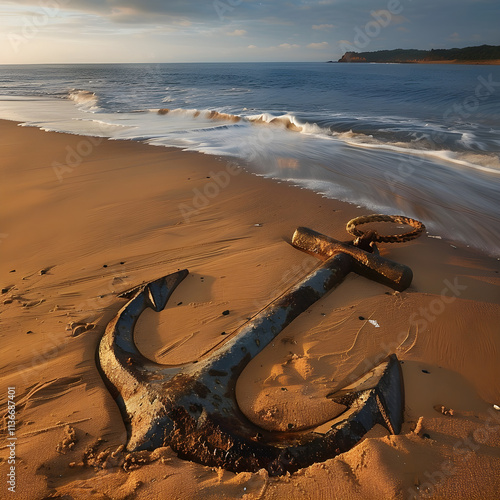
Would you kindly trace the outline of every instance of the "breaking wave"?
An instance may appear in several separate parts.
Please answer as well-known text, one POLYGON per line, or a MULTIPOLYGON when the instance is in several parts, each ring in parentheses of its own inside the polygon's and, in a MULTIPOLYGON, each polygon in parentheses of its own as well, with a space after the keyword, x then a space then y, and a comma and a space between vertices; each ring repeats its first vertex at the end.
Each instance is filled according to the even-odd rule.
POLYGON ((207 110, 185 109, 176 109, 162 108, 157 110, 153 110, 159 115, 166 115, 182 117, 195 118, 203 118, 207 120, 220 121, 226 121, 235 123, 242 120, 241 116, 219 112, 214 110, 207 110))
POLYGON ((220 121, 225 121, 233 123, 244 122, 255 124, 273 125, 296 132, 320 134, 326 135, 330 133, 327 129, 323 129, 317 125, 302 122, 295 116, 291 114, 287 114, 276 116, 269 113, 263 113, 255 115, 239 115, 221 112, 215 110, 175 109, 164 108, 157 110, 152 110, 160 115, 183 116, 193 118, 203 118, 207 120, 220 121))
POLYGON ((250 125, 264 125, 275 126, 288 131, 320 137, 335 139, 353 147, 388 151, 422 157, 433 158, 450 163, 492 174, 500 174, 500 157, 493 153, 484 152, 479 147, 475 150, 471 150, 471 146, 479 144, 472 133, 468 132, 461 133, 453 132, 461 138, 454 141, 459 148, 455 150, 440 148, 431 141, 415 140, 413 135, 405 131, 391 133, 388 140, 386 130, 376 129, 371 133, 354 132, 353 130, 338 132, 329 127, 325 127, 313 122, 304 121, 292 114, 285 114, 277 116, 270 113, 264 113, 252 115, 240 115, 211 110, 184 109, 180 108, 175 109, 164 108, 156 110, 149 110, 160 115, 229 123, 246 123, 250 125))
POLYGON ((85 90, 72 89, 72 90, 68 92, 68 98, 74 102, 80 110, 94 112, 99 110, 98 105, 97 107, 98 99, 97 95, 93 92, 85 90))
POLYGON ((500 174, 500 157, 493 153, 483 153, 472 151, 455 151, 444 149, 429 149, 417 148, 413 142, 386 142, 378 140, 371 136, 350 132, 336 134, 337 138, 350 145, 356 147, 371 149, 378 149, 417 156, 424 157, 435 158, 443 161, 493 174, 500 174))

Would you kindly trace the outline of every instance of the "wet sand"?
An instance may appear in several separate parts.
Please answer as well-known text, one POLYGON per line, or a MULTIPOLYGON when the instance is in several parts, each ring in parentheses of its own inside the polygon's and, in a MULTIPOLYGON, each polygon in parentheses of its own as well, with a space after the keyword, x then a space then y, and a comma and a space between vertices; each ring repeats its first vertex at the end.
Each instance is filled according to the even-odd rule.
MULTIPOLYGON (((0 121, 1 215, 0 236, 1 324, 0 405, 3 416, 9 411, 9 388, 14 388, 16 409, 15 481, 17 498, 40 499, 52 495, 67 499, 244 498, 276 499, 377 498, 496 498, 500 487, 500 413, 493 405, 500 405, 500 266, 498 261, 469 248, 425 236, 406 244, 381 246, 382 255, 412 267, 415 279, 409 289, 400 293, 352 273, 343 284, 304 313, 247 366, 237 385, 238 402, 249 419, 269 429, 282 430, 290 421, 299 426, 321 425, 336 413, 325 396, 392 352, 403 362, 406 404, 404 430, 395 437, 378 425, 352 451, 282 478, 269 478, 266 472, 237 474, 183 461, 167 447, 125 462, 126 433, 122 418, 96 367, 95 352, 106 325, 125 303, 116 295, 138 284, 186 267, 190 272, 161 313, 144 312, 136 328, 137 343, 144 354, 165 364, 195 360, 221 341, 221 332, 231 332, 312 269, 317 260, 293 248, 289 243, 296 226, 307 226, 341 240, 347 240, 346 221, 370 211, 250 174, 227 159, 140 144, 46 132, 0 121)), ((3 418, 0 451, 2 478, 10 471, 7 420, 3 418)), ((6 480, 0 497, 9 498, 6 480)))

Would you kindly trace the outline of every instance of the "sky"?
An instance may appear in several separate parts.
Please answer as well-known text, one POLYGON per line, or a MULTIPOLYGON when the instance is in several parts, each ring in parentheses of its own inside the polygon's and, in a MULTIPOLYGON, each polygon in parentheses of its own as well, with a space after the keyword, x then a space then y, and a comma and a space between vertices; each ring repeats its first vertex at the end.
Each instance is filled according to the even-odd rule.
POLYGON ((276 0, 272 1, 236 0, 28 0, 0 1, 0 64, 63 63, 190 62, 283 61, 315 61, 338 60, 345 51, 369 51, 400 48, 424 49, 462 47, 485 44, 500 45, 500 0, 276 0))

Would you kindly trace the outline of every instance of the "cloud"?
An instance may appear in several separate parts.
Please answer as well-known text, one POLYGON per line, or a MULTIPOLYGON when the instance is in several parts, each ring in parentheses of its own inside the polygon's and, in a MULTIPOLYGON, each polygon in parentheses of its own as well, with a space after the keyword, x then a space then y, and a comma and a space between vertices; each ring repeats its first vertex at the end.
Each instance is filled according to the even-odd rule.
POLYGON ((283 19, 282 17, 274 16, 269 16, 261 19, 260 21, 263 23, 275 26, 293 26, 296 24, 292 21, 283 19))
POLYGON ((384 27, 390 24, 402 24, 408 22, 408 19, 401 15, 393 14, 387 10, 381 9, 382 10, 372 11, 371 16, 376 20, 384 27))
POLYGON ((50 59, 55 62, 138 61, 151 57, 158 61, 240 60, 239 58, 270 60, 323 60, 327 51, 331 51, 330 58, 340 57, 349 48, 360 51, 404 48, 453 47, 466 42, 498 44, 499 0, 425 0, 413 1, 395 0, 359 0, 353 3, 346 0, 57 0, 0 0, 0 63, 43 62, 50 59), (35 29, 37 38, 29 39, 16 53, 4 47, 9 33, 21 33, 27 23, 35 29), (215 6, 225 6, 222 17, 215 6), (397 8, 398 15, 389 12, 390 6, 397 8), (144 41, 141 46, 134 37, 141 36, 144 41), (259 45, 247 44, 259 39, 259 45), (329 37, 334 32, 335 39, 329 37))
POLYGON ((307 45, 307 48, 314 49, 318 50, 327 48, 329 45, 329 43, 325 41, 324 42, 316 43, 311 43, 307 45))
POLYGON ((243 36, 247 34, 247 31, 242 29, 237 29, 231 32, 226 32, 226 35, 231 36, 243 36))
POLYGON ((322 24, 318 25, 312 25, 312 29, 317 30, 328 30, 334 28, 334 25, 330 24, 322 24))
POLYGON ((187 19, 180 19, 182 20, 175 21, 174 24, 180 26, 184 27, 188 27, 192 25, 193 23, 187 19))
POLYGON ((213 2, 200 2, 196 0, 170 0, 166 2, 162 0, 58 0, 44 2, 39 0, 17 0, 16 4, 30 5, 39 7, 45 5, 48 10, 57 11, 70 10, 100 15, 118 23, 150 23, 159 22, 158 16, 167 17, 170 22, 180 19, 198 20, 217 19, 217 14, 214 7, 213 2))
POLYGON ((297 44, 283 43, 282 44, 270 46, 259 47, 255 45, 248 45, 247 48, 253 50, 259 49, 261 52, 272 53, 282 52, 283 50, 290 51, 293 49, 299 49, 301 46, 297 44))

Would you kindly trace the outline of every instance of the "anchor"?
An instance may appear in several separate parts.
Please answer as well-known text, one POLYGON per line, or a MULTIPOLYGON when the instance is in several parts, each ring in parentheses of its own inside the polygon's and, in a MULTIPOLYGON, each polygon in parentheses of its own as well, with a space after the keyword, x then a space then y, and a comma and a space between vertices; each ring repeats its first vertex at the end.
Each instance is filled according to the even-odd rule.
POLYGON ((306 228, 297 228, 291 244, 324 260, 307 276, 259 312, 219 348, 205 358, 179 366, 160 365, 144 357, 134 343, 134 327, 140 315, 147 307, 161 312, 175 289, 189 273, 185 269, 139 286, 120 295, 129 300, 108 325, 98 348, 98 364, 102 375, 120 409, 128 431, 127 451, 150 450, 169 445, 180 458, 237 472, 266 469, 271 476, 282 475, 334 457, 352 448, 376 424, 382 424, 391 434, 399 434, 403 420, 404 394, 401 367, 394 353, 354 383, 327 397, 347 408, 331 422, 330 430, 320 435, 312 429, 284 432, 269 432, 255 425, 240 411, 235 394, 236 381, 246 365, 298 316, 340 283, 352 271, 376 280, 400 291, 408 287, 412 279, 412 269, 379 256, 376 242, 405 241, 419 236, 425 228, 420 222, 400 216, 375 215, 353 219, 346 228, 357 239, 343 243, 306 228), (395 236, 382 236, 374 231, 364 233, 358 229, 358 224, 387 221, 409 224, 414 228, 411 232, 395 236))

